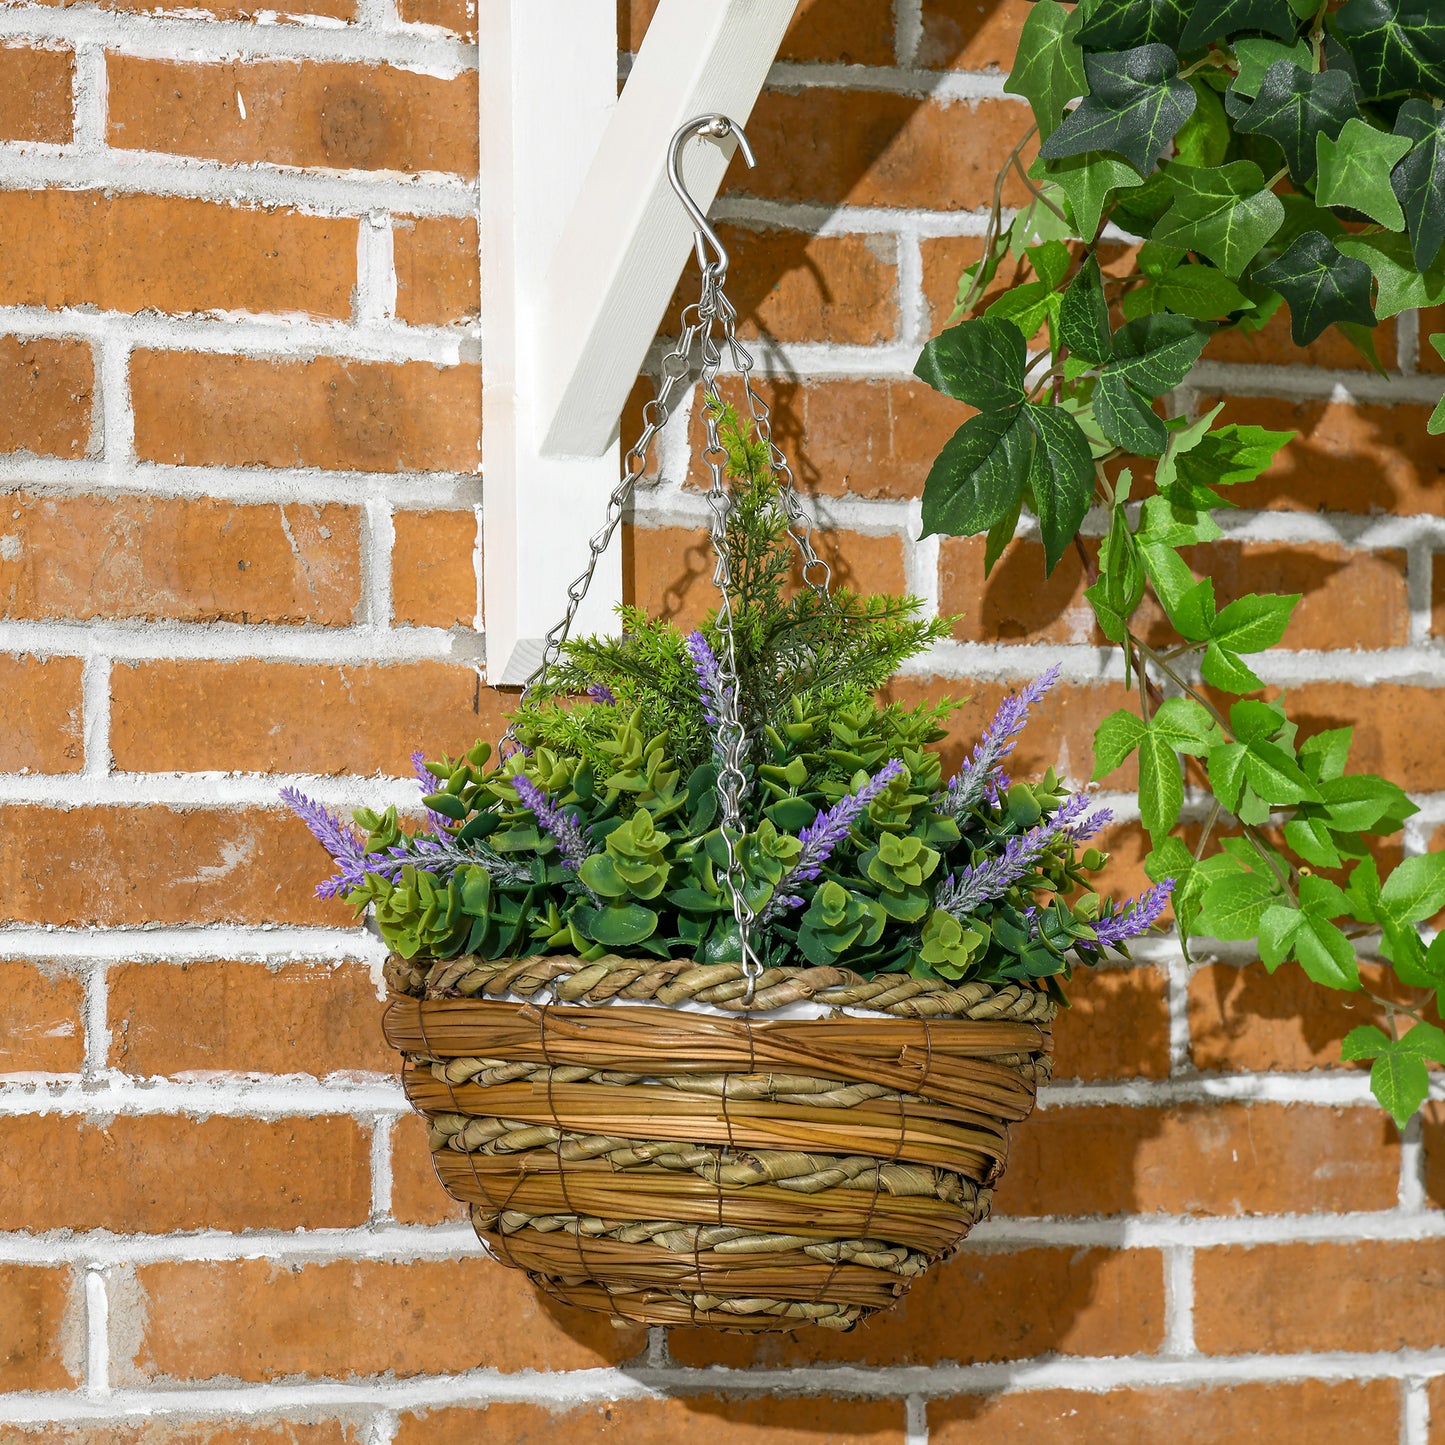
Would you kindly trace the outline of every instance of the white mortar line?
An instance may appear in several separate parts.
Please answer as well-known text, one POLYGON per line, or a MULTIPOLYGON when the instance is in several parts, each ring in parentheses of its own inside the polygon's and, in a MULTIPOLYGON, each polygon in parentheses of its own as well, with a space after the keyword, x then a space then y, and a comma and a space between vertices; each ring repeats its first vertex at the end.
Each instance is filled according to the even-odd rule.
POLYGON ((1435 563, 1435 550, 1424 540, 1417 539, 1410 542, 1407 551, 1407 589, 1409 612, 1409 640, 1413 646, 1425 646, 1431 643, 1434 621, 1433 594, 1433 578, 1435 563))
POLYGON ((327 1117, 340 1114, 390 1116, 406 1114, 411 1110, 398 1081, 375 1078, 362 1082, 343 1076, 324 1081, 300 1075, 253 1080, 228 1076, 224 1083, 177 1082, 163 1079, 140 1081, 109 1071, 104 1079, 92 1082, 16 1083, 0 1081, 0 1117, 31 1115, 92 1115, 102 1117, 183 1114, 195 1117, 255 1118, 260 1119, 327 1117))
POLYGON ((84 1271, 86 1329, 85 1394, 91 1397, 107 1397, 111 1391, 109 1375, 109 1305, 106 1275, 102 1266, 89 1263, 84 1271))
POLYGON ((105 150, 108 85, 104 49, 93 43, 81 43, 75 47, 73 149, 77 154, 96 155, 105 150))
POLYGON ((395 532, 391 505, 385 499, 367 499, 363 506, 361 534, 361 619, 364 625, 388 630, 393 622, 393 556, 395 532))
POLYGON ((371 1203, 370 1218, 374 1226, 391 1218, 393 1185, 392 1154, 393 1136, 397 1118, 396 1114, 382 1114, 372 1119, 370 1141, 371 1203))
MULTIPOLYGON (((51 330, 48 321, 37 331, 19 321, 11 326, 10 318, 20 316, 22 308, 0 308, 0 328, 28 335, 86 335, 95 343, 97 383, 100 394, 100 435, 104 467, 109 476, 122 475, 134 458, 134 420, 131 402, 129 370, 133 343, 126 324, 111 317, 87 316, 87 325, 79 332, 63 327, 51 330)), ((22 315, 33 318, 37 313, 25 307, 22 315)), ((66 313, 38 313, 47 316, 58 316, 66 313)))
POLYGON ((84 1047, 83 1077, 88 1083, 103 1075, 108 1068, 111 1039, 108 1012, 108 968, 104 962, 93 962, 83 975, 83 1000, 85 1040, 84 1047))
POLYGON ((1418 311, 1411 310, 1400 314, 1396 319, 1397 349, 1397 366, 1404 375, 1414 375, 1418 370, 1420 339, 1420 320, 1418 311))
POLYGON ((358 228, 357 255, 357 285, 353 310, 353 322, 360 325, 376 324, 395 320, 398 283, 395 269, 392 218, 386 211, 372 211, 363 218, 358 228))
POLYGON ((104 778, 112 771, 112 757, 110 739, 111 705, 111 659, 102 653, 86 657, 82 670, 83 774, 89 778, 104 778))
POLYGON ((717 198, 709 213, 713 220, 752 229, 790 229, 822 236, 912 233, 922 238, 966 236, 982 237, 989 226, 989 210, 926 210, 908 207, 835 205, 805 200, 758 197, 725 193, 717 198))
POLYGON ((1185 1357, 1197 1354, 1194 1332, 1194 1250, 1191 1246, 1170 1245, 1164 1251, 1165 1285, 1165 1335, 1162 1350, 1167 1355, 1185 1357))
POLYGON ((274 963, 313 963, 361 962, 374 967, 384 962, 390 950, 362 926, 346 929, 220 924, 183 927, 146 925, 132 928, 39 928, 13 925, 0 927, 0 958, 92 964, 139 961, 216 961, 274 963))
POLYGON ((1388 405, 1410 402, 1434 405, 1439 399, 1445 377, 1421 375, 1379 375, 1369 370, 1332 370, 1299 365, 1283 366, 1208 361, 1199 363, 1187 378, 1192 389, 1227 395, 1232 399, 1244 397, 1272 397, 1323 400, 1343 403, 1370 402, 1388 405))
POLYGON ((1428 1381, 1422 1377, 1408 1377, 1402 1383, 1402 1420, 1400 1438, 1401 1445, 1430 1445, 1430 1411, 1428 1389, 1428 1381))
POLYGON ((226 808, 285 808, 278 795, 282 788, 293 785, 332 809, 397 806, 401 810, 419 815, 421 807, 418 787, 414 781, 380 777, 365 778, 357 775, 177 773, 140 774, 113 773, 102 779, 87 780, 83 791, 77 789, 74 775, 33 776, 0 774, 0 805, 45 807, 65 810, 103 807, 142 808, 149 806, 185 809, 226 808))
MULTIPOLYGON (((1172 952, 1165 962, 1167 974, 1170 1065, 1171 1076, 1187 1077, 1195 1073, 1192 1057, 1191 1036, 1188 1010, 1190 967, 1179 952, 1172 952)), ((1252 950, 1249 961, 1255 961, 1252 950)))
POLYGON ((104 1404, 73 1394, 34 1392, 0 1397, 0 1421, 49 1424, 144 1417, 242 1417, 302 1410, 334 1412, 380 1405, 394 1411, 427 1410, 452 1405, 529 1402, 553 1406, 722 1392, 745 1396, 822 1395, 887 1399, 1062 1390, 1099 1394, 1121 1389, 1225 1387, 1248 1383, 1409 1379, 1445 1371, 1445 1349, 1373 1353, 1332 1353, 1204 1357, 1174 1360, 1151 1357, 1071 1357, 971 1365, 868 1367, 849 1366, 784 1369, 681 1368, 653 1369, 640 1365, 541 1374, 483 1369, 438 1376, 266 1385, 239 1385, 117 1390, 104 1404))
MULTIPOLYGON (((207 160, 147 152, 111 150, 92 156, 50 144, 0 145, 0 189, 90 189, 298 208, 318 215, 359 215, 377 207, 405 215, 467 217, 476 214, 477 190, 474 182, 454 175, 428 171, 404 178, 393 172, 329 172, 257 162, 243 167, 207 160)), ((0 21, 12 13, 0 8, 0 21)), ((60 12, 75 16, 79 9, 60 12)))
POLYGON ((366 1445, 393 1445, 400 1428, 400 1418, 394 1411, 382 1410, 373 1416, 367 1428, 366 1445))
POLYGON ((398 69, 446 79, 477 69, 477 46, 446 38, 437 29, 405 28, 383 31, 373 26, 344 24, 322 16, 288 15, 284 23, 173 18, 78 7, 59 10, 41 5, 11 4, 0 10, 0 38, 50 39, 97 46, 128 56, 199 63, 234 60, 306 60, 342 63, 382 63, 398 69))
POLYGON ((388 363, 427 362, 440 367, 456 366, 479 355, 473 337, 463 328, 416 327, 380 319, 357 325, 349 321, 317 321, 298 315, 260 318, 240 313, 219 312, 204 318, 164 317, 151 313, 99 312, 84 308, 0 307, 0 331, 31 337, 86 337, 123 352, 130 349, 188 350, 202 353, 303 359, 338 356, 388 363))
POLYGON ((916 66, 923 35, 922 0, 893 0, 896 60, 900 67, 911 67, 916 66))
POLYGON ((1399 1203, 1402 1210, 1413 1212, 1427 1211, 1430 1207, 1425 1184, 1425 1156, 1420 1115, 1417 1114, 1408 1121, 1399 1145, 1400 1163, 1399 1203))
POLYGON ((884 92, 917 97, 947 106, 959 102, 997 100, 1022 107, 1027 114, 1026 102, 1003 93, 1003 75, 977 72, 922 69, 901 66, 887 67, 809 62, 774 62, 768 73, 767 88, 775 92, 790 92, 808 89, 844 89, 853 94, 884 92))
POLYGON ((905 1445, 928 1445, 929 1433, 927 1414, 927 1403, 923 1395, 911 1394, 904 1399, 905 1415, 905 1445))

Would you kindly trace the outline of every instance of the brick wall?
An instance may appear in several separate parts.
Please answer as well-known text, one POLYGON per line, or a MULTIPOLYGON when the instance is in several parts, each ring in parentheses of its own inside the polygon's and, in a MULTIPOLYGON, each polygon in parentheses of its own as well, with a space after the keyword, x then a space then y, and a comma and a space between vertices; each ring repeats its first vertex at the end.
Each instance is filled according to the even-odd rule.
MULTIPOLYGON (((215 0, 165 15, 136 0, 8 5, 0 13, 0 593, 0 881, 0 1441, 126 1445, 442 1445, 480 1441, 884 1441, 1445 1440, 1445 1118, 1398 1139, 1356 1073, 1329 1064, 1355 1013, 1231 951, 1189 969, 1166 941, 1080 982, 1059 1032, 1059 1078, 1020 1135, 994 1219, 894 1315, 847 1337, 653 1336, 552 1310, 517 1276, 486 1261, 437 1186, 378 1033, 378 947, 311 892, 321 857, 274 797, 288 780, 336 805, 412 800, 407 753, 496 735, 499 702, 476 681, 478 422, 475 75, 466 0, 315 0, 284 26, 247 0, 215 0)), ((908 587, 959 619, 953 640, 897 684, 899 694, 971 693, 956 749, 1010 683, 1059 660, 1067 677, 1024 758, 1087 774, 1093 723, 1125 698, 1067 561, 1047 585, 1027 539, 984 586, 975 542, 912 542, 925 466, 959 414, 908 376, 920 343, 944 321, 1001 153, 1026 122, 1000 85, 1023 9, 1020 0, 806 0, 751 127, 759 169, 721 202, 750 331, 764 330, 781 433, 828 521, 840 572, 859 587, 908 587)), ((1440 382, 1409 315, 1382 335, 1388 381, 1328 341, 1300 361, 1278 328, 1216 346, 1193 379, 1195 401, 1303 433, 1211 564, 1224 587, 1306 590, 1287 649, 1267 664, 1311 726, 1354 721, 1360 765, 1389 771, 1423 805, 1405 846, 1427 847, 1445 816, 1437 695, 1445 601, 1432 556, 1445 542, 1444 448, 1423 427, 1440 382)), ((626 539, 632 595, 685 617, 707 605, 700 496, 679 417, 626 539)), ((1115 835, 1117 890, 1139 884, 1137 828, 1115 835)), ((633 0, 622 33, 635 46, 652 6, 633 0)))

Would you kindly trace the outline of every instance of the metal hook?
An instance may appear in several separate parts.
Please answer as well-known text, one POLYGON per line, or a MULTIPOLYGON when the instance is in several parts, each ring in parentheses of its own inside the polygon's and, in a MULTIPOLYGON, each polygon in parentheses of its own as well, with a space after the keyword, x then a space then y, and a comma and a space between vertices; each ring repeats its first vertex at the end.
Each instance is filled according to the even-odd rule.
POLYGON ((693 221, 696 231, 695 244, 699 265, 719 283, 725 278, 729 263, 728 253, 706 215, 687 190, 680 171, 680 158, 682 149, 688 139, 711 137, 722 139, 731 134, 736 137, 738 147, 750 169, 755 165, 755 157, 743 129, 726 115, 718 113, 694 118, 682 126, 675 134, 669 147, 667 169, 669 182, 693 221), (712 248, 713 260, 708 262, 707 247, 712 248))

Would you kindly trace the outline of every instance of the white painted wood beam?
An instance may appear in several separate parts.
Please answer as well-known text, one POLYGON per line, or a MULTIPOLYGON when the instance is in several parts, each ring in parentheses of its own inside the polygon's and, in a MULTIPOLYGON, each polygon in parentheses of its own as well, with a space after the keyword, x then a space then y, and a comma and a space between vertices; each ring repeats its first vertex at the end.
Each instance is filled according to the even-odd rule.
MULTIPOLYGON (((581 570, 619 473, 618 421, 691 247, 692 226, 664 176, 667 147, 677 128, 695 115, 720 111, 745 124, 798 0, 661 0, 619 102, 615 10, 612 0, 480 0, 484 624, 489 682, 522 684, 541 657, 543 637, 564 613, 567 586, 581 570)), ((620 547, 616 542, 602 559, 574 629, 579 633, 609 631, 621 592, 620 547)), ((713 200, 735 143, 690 143, 682 162, 689 191, 704 208, 713 200)))
MULTIPOLYGON (((745 127, 799 0, 662 0, 547 272, 541 413, 545 420, 544 450, 553 455, 593 455, 606 445, 691 250, 693 227, 665 178, 664 165, 669 139, 689 118, 722 112, 745 127)), ((733 138, 687 144, 682 156, 683 180, 704 211, 710 206, 737 145, 733 138)))

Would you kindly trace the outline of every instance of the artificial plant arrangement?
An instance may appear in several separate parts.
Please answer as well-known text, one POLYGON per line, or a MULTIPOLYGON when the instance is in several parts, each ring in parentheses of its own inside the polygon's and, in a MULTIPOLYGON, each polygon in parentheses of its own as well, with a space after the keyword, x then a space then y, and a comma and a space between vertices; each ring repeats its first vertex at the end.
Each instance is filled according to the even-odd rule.
MULTIPOLYGON (((765 447, 727 410, 719 426, 739 489, 727 525, 739 698, 751 744, 741 860, 762 963, 771 968, 845 965, 855 973, 1038 984, 1060 998, 1073 961, 1092 963, 1157 922, 1173 884, 1168 880, 1121 906, 1088 888, 1108 857, 1088 844, 1111 819, 1049 771, 1035 782, 1013 781, 1002 770, 1029 715, 1058 677, 1055 669, 1007 699, 963 766, 945 781, 938 751, 954 702, 906 708, 875 696, 901 665, 947 633, 948 621, 922 621, 918 600, 789 586, 796 559, 765 447)), ((317 890, 372 912, 382 937, 402 959, 524 958, 564 952, 590 961, 614 953, 709 963, 739 958, 738 928, 727 884, 716 788, 720 679, 714 618, 692 633, 624 607, 620 635, 572 640, 555 672, 526 698, 512 719, 513 751, 497 760, 484 740, 459 758, 413 759, 424 794, 425 824, 407 828, 395 809, 356 812, 354 827, 293 789, 282 794, 332 856, 338 871, 317 890)))
POLYGON ((937 750, 952 704, 905 707, 874 696, 902 661, 928 647, 948 625, 920 620, 917 600, 791 586, 796 555, 768 444, 712 396, 707 397, 735 486, 725 532, 733 669, 724 669, 717 614, 691 634, 629 609, 620 636, 572 640, 553 673, 522 700, 499 760, 483 741, 461 758, 417 759, 424 818, 359 811, 355 827, 295 792, 285 795, 337 864, 319 891, 370 910, 389 945, 387 1035, 404 1052, 407 1094, 428 1116, 437 1171, 494 1252, 559 1299, 633 1320, 759 1330, 813 1323, 843 1329, 890 1303, 982 1217, 1005 1159, 1008 1125, 1025 1117, 1049 1065, 1049 1024, 1073 963, 1093 964, 1151 927, 1166 907, 1169 881, 1120 906, 1088 886, 1107 860, 1089 841, 1110 819, 1050 771, 1034 782, 1010 780, 1002 768, 1052 672, 1007 699, 963 766, 946 779, 937 750), (720 822, 721 715, 736 709, 747 739, 741 830, 720 822), (757 975, 745 969, 735 877, 750 914, 757 975))
MULTIPOLYGON (((1268 701, 1248 658, 1280 644, 1298 595, 1217 596, 1213 579, 1181 553, 1224 536, 1216 518, 1292 436, 1230 423, 1219 407, 1192 418, 1167 403, 1214 334, 1257 331, 1284 305, 1301 348, 1335 327, 1382 373, 1371 335, 1381 320, 1445 301, 1445 6, 1384 0, 1084 0, 1073 6, 1042 0, 1030 8, 1006 90, 1028 100, 1035 120, 1000 172, 981 260, 963 275, 954 324, 927 346, 916 370, 933 387, 977 409, 938 456, 923 493, 924 532, 986 536, 986 569, 995 564, 1029 509, 1051 572, 1071 546, 1081 554, 1099 631, 1121 650, 1124 681, 1138 683, 1139 711, 1118 710, 1097 730, 1095 777, 1106 777, 1137 752, 1141 817, 1152 838, 1149 876, 1177 883, 1172 905, 1181 936, 1255 941, 1266 969, 1294 960, 1321 987, 1367 994, 1384 1026, 1364 1023, 1344 1039, 1343 1058, 1370 1060, 1373 1092, 1402 1127, 1428 1094, 1427 1060, 1445 1063, 1445 1034, 1425 1016, 1445 988, 1445 937, 1421 932, 1445 904, 1445 853, 1422 854, 1385 868, 1370 842, 1397 832, 1415 808, 1394 782, 1348 771, 1349 728, 1300 739, 1282 696, 1268 701), (1361 980, 1359 951, 1388 963, 1387 982, 1371 990, 1361 980), (1026 187, 1027 204, 1009 216, 1001 201, 1008 183, 1026 187), (1186 774, 1204 802, 1181 829, 1186 774)), ((1445 401, 1429 427, 1445 433, 1445 401)), ((1428 340, 1445 357, 1445 333, 1428 340)))

